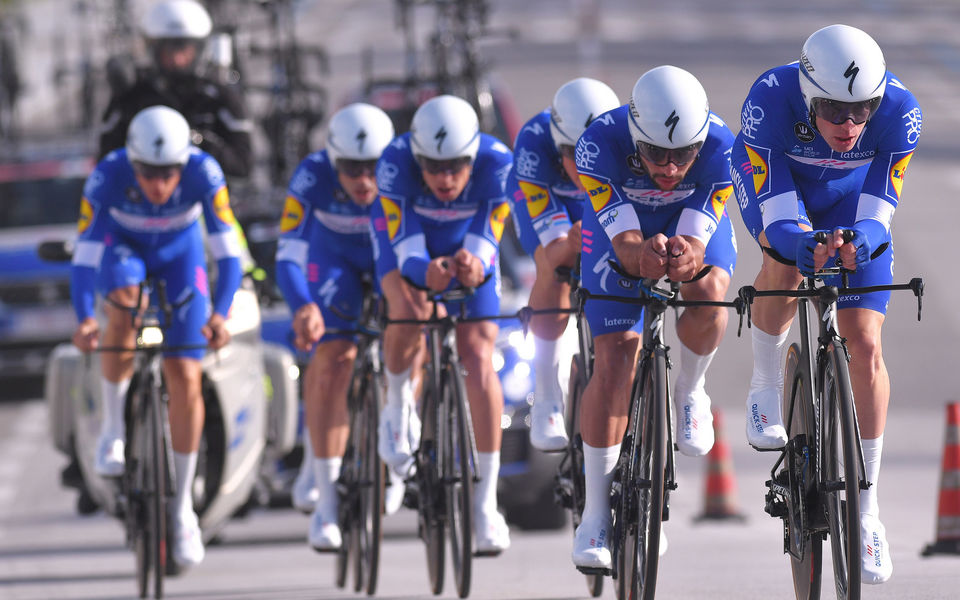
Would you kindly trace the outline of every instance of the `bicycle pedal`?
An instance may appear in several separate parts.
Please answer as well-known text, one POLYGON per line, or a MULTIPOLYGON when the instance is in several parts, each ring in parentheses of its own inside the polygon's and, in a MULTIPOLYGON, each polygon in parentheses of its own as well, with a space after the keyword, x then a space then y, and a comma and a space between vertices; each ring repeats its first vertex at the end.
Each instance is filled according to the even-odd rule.
POLYGON ((482 551, 478 550, 473 553, 473 556, 479 558, 490 558, 498 556, 502 553, 502 550, 496 549, 498 550, 484 550, 482 551))
POLYGON ((576 569, 580 572, 586 575, 612 576, 612 569, 606 568, 596 567, 576 566, 576 569))
POLYGON ((336 548, 332 547, 328 548, 319 548, 314 546, 310 546, 314 551, 320 554, 334 554, 340 552, 340 548, 336 548))
POLYGON ((752 444, 749 445, 754 449, 759 452, 781 452, 785 450, 786 446, 776 447, 778 448, 764 448, 758 447, 752 444))

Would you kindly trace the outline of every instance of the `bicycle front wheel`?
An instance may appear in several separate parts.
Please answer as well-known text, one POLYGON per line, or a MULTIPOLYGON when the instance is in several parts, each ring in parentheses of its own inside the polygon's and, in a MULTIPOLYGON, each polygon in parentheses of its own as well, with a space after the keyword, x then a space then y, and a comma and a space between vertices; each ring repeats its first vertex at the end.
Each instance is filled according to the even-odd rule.
POLYGON ((143 461, 147 517, 146 522, 149 532, 146 537, 149 541, 150 567, 154 575, 154 598, 162 598, 167 555, 166 506, 166 452, 164 436, 165 425, 163 421, 162 401, 159 390, 151 386, 150 401, 145 411, 146 421, 146 453, 143 461))
POLYGON ((822 537, 820 533, 811 533, 812 508, 817 505, 817 493, 816 480, 817 449, 815 438, 817 423, 810 385, 801 367, 802 361, 801 348, 794 343, 788 349, 784 374, 783 412, 788 435, 788 452, 784 470, 777 475, 781 482, 788 490, 786 522, 786 550, 790 558, 796 600, 818 600, 820 596, 822 569, 822 537))
POLYGON ((379 458, 377 451, 377 432, 379 407, 383 404, 383 392, 379 378, 372 373, 366 382, 357 424, 360 428, 358 439, 360 448, 359 465, 361 480, 357 518, 354 525, 355 575, 355 591, 359 592, 365 590, 368 595, 375 595, 377 587, 380 549, 382 534, 381 528, 383 507, 384 479, 384 467, 379 458))
POLYGON ((641 364, 639 385, 635 392, 631 417, 634 422, 631 428, 634 433, 628 453, 627 469, 621 475, 622 497, 620 507, 620 544, 617 563, 618 595, 619 600, 652 600, 655 595, 659 558, 660 539, 664 504, 667 427, 666 357, 663 349, 659 348, 641 364))
POLYGON ((447 434, 443 437, 444 441, 442 465, 448 531, 454 575, 458 596, 464 598, 470 594, 473 535, 473 444, 464 381, 458 365, 453 364, 444 369, 442 386, 443 392, 442 414, 447 434))
POLYGON ((860 509, 859 500, 860 468, 859 438, 845 348, 838 340, 833 340, 826 350, 822 382, 824 449, 823 464, 826 511, 830 538, 837 598, 841 600, 859 600, 861 589, 860 554, 860 509))

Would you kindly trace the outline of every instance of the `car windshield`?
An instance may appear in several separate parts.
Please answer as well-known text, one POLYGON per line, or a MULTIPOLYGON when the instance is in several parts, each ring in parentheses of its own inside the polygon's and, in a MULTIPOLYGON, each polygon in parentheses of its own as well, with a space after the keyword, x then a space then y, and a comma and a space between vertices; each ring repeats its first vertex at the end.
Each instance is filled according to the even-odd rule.
POLYGON ((53 178, 9 180, 0 180, 0 229, 6 229, 44 225, 67 224, 76 222, 85 179, 80 177, 57 177, 53 178))

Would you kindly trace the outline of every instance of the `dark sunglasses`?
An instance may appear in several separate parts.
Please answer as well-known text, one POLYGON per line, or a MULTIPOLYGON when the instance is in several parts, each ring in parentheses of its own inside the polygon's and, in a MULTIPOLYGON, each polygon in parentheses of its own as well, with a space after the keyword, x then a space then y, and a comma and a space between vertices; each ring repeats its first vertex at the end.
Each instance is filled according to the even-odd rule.
POLYGON ((702 146, 702 142, 698 142, 681 148, 670 149, 657 146, 644 142, 638 141, 636 145, 639 154, 648 161, 657 166, 666 166, 671 162, 677 166, 683 166, 694 160, 697 156, 702 146))
POLYGON ((133 168, 136 174, 145 179, 150 180, 159 179, 168 180, 181 172, 182 165, 178 164, 168 165, 153 165, 137 161, 133 161, 133 168))
POLYGON ((575 147, 571 145, 567 144, 562 144, 557 146, 559 152, 561 156, 569 159, 574 160, 575 158, 575 147))
POLYGON ((418 155, 418 162, 423 170, 433 175, 442 174, 449 174, 454 175, 459 173, 472 163, 472 158, 467 156, 446 160, 437 160, 418 155))
POLYGON ((350 178, 357 178, 363 176, 375 176, 377 160, 365 160, 343 159, 337 159, 336 164, 337 171, 350 178))
POLYGON ((812 110, 815 115, 833 124, 839 125, 850 119, 856 125, 862 124, 871 118, 876 111, 881 101, 880 96, 868 100, 856 102, 845 102, 832 100, 824 98, 813 98, 811 105, 812 110))

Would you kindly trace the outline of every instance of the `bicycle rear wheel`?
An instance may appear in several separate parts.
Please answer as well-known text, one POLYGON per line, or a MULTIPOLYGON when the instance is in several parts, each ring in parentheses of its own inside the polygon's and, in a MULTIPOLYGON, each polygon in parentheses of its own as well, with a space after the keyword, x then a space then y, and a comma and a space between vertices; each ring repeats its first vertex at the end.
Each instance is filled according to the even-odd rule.
MULTIPOLYGON (((585 499, 584 465, 582 441, 579 428, 580 418, 579 414, 581 401, 587 382, 584 372, 585 368, 580 365, 580 354, 572 356, 568 397, 569 417, 567 421, 568 430, 567 465, 569 472, 571 500, 570 498, 571 518, 574 531, 580 525, 585 499)), ((591 597, 599 597, 602 593, 604 576, 599 574, 585 574, 588 591, 591 597)))
POLYGON ((450 544, 454 578, 459 598, 464 598, 469 595, 471 581, 473 534, 473 446, 464 379, 457 364, 451 364, 444 370, 442 387, 443 391, 442 415, 445 421, 445 430, 443 452, 443 483, 447 520, 447 531, 450 544))
POLYGON ((631 447, 626 449, 628 459, 625 472, 621 473, 621 491, 619 541, 617 568, 617 590, 619 600, 652 600, 655 594, 659 557, 659 546, 664 504, 667 430, 666 363, 665 351, 658 347, 651 357, 645 358, 640 367, 639 396, 634 396, 631 417, 633 421, 631 447))
POLYGON ((788 437, 788 451, 785 469, 778 474, 779 482, 791 492, 787 498, 786 533, 786 550, 790 558, 795 593, 797 600, 818 600, 820 596, 822 569, 822 535, 810 532, 813 506, 817 506, 816 469, 817 462, 815 436, 817 421, 809 383, 803 375, 801 350, 797 344, 792 344, 788 349, 784 373, 785 389, 783 395, 783 411, 788 437))
POLYGON ((437 449, 443 447, 443 428, 438 427, 440 412, 439 385, 431 378, 426 380, 429 386, 425 391, 422 403, 422 421, 423 427, 420 447, 416 453, 417 460, 416 479, 418 494, 418 526, 419 534, 425 545, 429 580, 432 593, 437 596, 442 593, 445 574, 444 509, 441 473, 442 458, 437 449))
POLYGON ((859 501, 860 465, 859 440, 845 349, 838 340, 833 340, 826 350, 822 384, 824 439, 823 465, 826 508, 837 597, 842 600, 859 600, 861 593, 860 548, 860 510, 859 501))
POLYGON ((358 439, 361 451, 358 462, 360 475, 359 504, 354 524, 355 578, 355 592, 365 591, 369 595, 374 595, 377 589, 380 547, 382 536, 381 526, 383 507, 384 469, 377 452, 377 424, 379 408, 382 404, 383 391, 378 378, 372 373, 366 381, 357 423, 360 428, 358 439))

